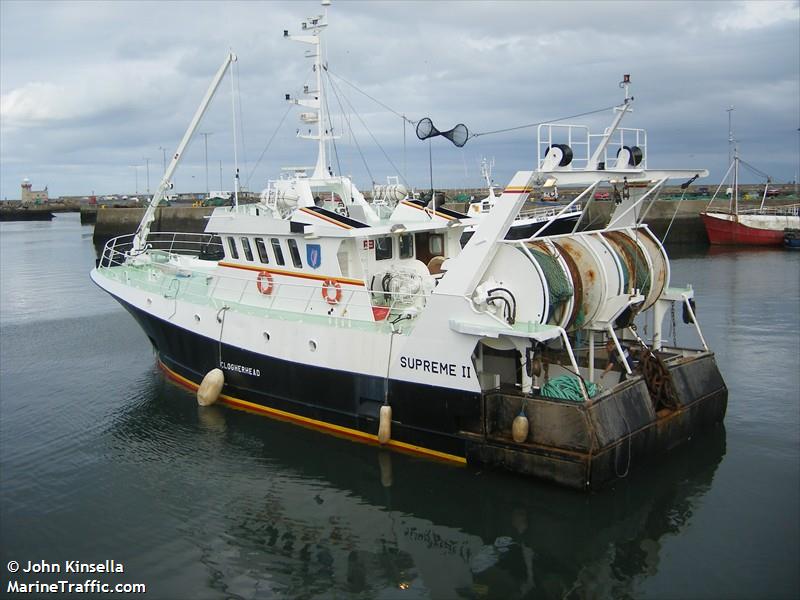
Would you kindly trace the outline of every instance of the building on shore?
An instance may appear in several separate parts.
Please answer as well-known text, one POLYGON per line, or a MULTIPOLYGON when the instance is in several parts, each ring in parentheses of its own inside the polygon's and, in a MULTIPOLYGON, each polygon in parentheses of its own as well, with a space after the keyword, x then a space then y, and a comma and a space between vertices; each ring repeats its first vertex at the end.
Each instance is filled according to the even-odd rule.
POLYGON ((21 200, 22 204, 44 203, 48 202, 48 190, 47 186, 42 190, 33 190, 29 178, 24 178, 21 184, 21 200))

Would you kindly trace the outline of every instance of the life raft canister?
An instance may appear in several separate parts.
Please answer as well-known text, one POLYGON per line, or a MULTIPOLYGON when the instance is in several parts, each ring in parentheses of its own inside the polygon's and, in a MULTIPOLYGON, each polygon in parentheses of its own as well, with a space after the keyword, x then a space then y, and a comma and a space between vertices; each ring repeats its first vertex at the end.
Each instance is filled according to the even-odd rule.
POLYGON ((342 295, 341 284, 335 280, 328 279, 323 283, 322 290, 322 297, 329 305, 335 305, 340 302, 342 295))
POLYGON ((270 295, 273 290, 273 278, 271 273, 267 271, 260 271, 257 277, 257 287, 260 293, 266 295, 270 295))

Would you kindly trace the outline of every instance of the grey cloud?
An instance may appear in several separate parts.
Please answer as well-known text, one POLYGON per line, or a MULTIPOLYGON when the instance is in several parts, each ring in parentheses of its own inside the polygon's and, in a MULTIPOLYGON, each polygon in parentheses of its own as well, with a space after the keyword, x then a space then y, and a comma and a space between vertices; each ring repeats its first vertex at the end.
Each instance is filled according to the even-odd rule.
MULTIPOLYGON (((797 168, 800 34, 797 3, 773 5, 771 13, 751 4, 724 2, 567 2, 333 2, 327 52, 331 71, 412 118, 429 116, 446 127, 462 121, 474 131, 486 131, 568 115, 618 102, 622 95, 616 84, 624 72, 632 72, 637 108, 626 124, 648 129, 652 164, 660 166, 706 166, 717 179, 727 167, 727 105, 735 104, 736 130, 746 156, 779 180, 792 179, 797 168)), ((1 118, 0 197, 16 197, 22 176, 49 185, 53 194, 111 193, 133 185, 133 165, 150 158, 152 187, 165 145, 171 153, 226 52, 231 45, 237 54, 247 148, 248 172, 286 110, 283 93, 299 91, 310 70, 302 46, 282 40, 283 28, 297 32, 300 20, 321 11, 317 2, 1 3, 0 13, 0 90, 5 104, 18 97, 36 102, 35 109, 60 111, 61 119, 20 119, 5 111, 1 118), (30 92, 34 83, 52 87, 50 96, 30 92), (38 36, 31 44, 32 23, 38 36)), ((434 145, 436 185, 478 184, 477 163, 481 154, 497 157, 496 178, 501 184, 517 169, 531 167, 535 154, 535 130, 471 139, 463 151, 434 145)), ((313 163, 314 145, 293 138, 299 123, 293 111, 250 182, 254 188, 277 175, 281 164, 313 163)), ((398 168, 403 163, 402 122, 337 81, 398 168)), ((215 132, 208 141, 218 177, 218 160, 231 171, 230 83, 225 81, 200 130, 215 132)), ((178 189, 204 189, 202 139, 194 141, 176 178, 178 189)), ((406 150, 409 177, 415 185, 428 185, 427 146, 418 142, 409 127, 406 150)), ((375 178, 382 181, 393 170, 355 117, 356 134, 375 178)), ((371 183, 355 147, 344 138, 337 144, 343 171, 354 174, 362 186, 371 183)), ((606 126, 610 113, 589 119, 597 129, 606 126)), ((338 114, 338 104, 332 95, 328 105, 338 114)))

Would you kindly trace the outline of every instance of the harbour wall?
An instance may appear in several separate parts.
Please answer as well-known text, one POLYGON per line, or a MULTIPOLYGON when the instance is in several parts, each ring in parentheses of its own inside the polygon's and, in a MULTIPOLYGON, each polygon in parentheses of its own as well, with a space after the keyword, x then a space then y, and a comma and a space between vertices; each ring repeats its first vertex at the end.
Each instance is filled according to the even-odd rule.
MULTIPOLYGON (((649 212, 646 221, 657 236, 662 240, 669 227, 668 243, 707 244, 707 237, 699 213, 706 208, 707 200, 685 200, 681 202, 674 200, 656 201, 649 212)), ((88 223, 92 221, 83 219, 96 215, 93 240, 96 246, 102 246, 111 238, 135 232, 144 212, 144 208, 102 208, 89 215, 81 214, 82 222, 88 223)), ((156 210, 155 220, 151 228, 152 231, 203 232, 208 218, 214 207, 163 207, 156 210)), ((610 201, 592 201, 583 217, 581 228, 596 229, 604 226, 608 221, 615 204, 610 201)), ((465 204, 453 203, 449 205, 455 210, 465 211, 465 204)))
MULTIPOLYGON (((145 212, 145 208, 101 208, 96 211, 96 221, 94 227, 93 242, 96 247, 102 248, 108 240, 121 235, 131 234, 135 232, 145 212)), ((159 232, 200 233, 204 231, 208 217, 213 211, 214 207, 162 207, 155 210, 155 217, 150 231, 159 232)), ((82 223, 84 217, 82 212, 82 223)))
MULTIPOLYGON (((648 211, 645 221, 660 240, 666 239, 666 244, 707 245, 708 239, 699 213, 707 208, 709 198, 692 198, 680 201, 676 199, 657 200, 648 211)), ((111 238, 135 232, 144 212, 144 208, 102 208, 92 211, 81 211, 81 223, 92 223, 91 219, 96 216, 94 231, 94 244, 101 247, 111 238)), ((203 232, 208 218, 214 207, 184 207, 164 207, 157 209, 151 231, 203 232)), ((581 222, 581 229, 597 229, 605 226, 615 205, 611 200, 593 200, 588 206, 581 222)), ((467 204, 454 202, 446 205, 460 213, 466 210, 467 204)), ((759 202, 739 202, 742 209, 758 207, 759 202)), ((767 201, 767 206, 786 204, 786 200, 772 199, 767 201)))

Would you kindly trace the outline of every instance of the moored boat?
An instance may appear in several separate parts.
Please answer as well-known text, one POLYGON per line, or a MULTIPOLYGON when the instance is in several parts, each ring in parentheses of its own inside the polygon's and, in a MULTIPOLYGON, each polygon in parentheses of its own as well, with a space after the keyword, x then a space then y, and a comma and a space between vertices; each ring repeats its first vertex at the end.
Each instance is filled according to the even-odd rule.
POLYGON ((784 242, 784 246, 791 249, 796 249, 800 248, 800 229, 788 229, 788 228, 784 230, 784 234, 783 238, 784 242))
MULTIPOLYGON (((565 211, 562 210, 565 204, 556 204, 551 201, 533 206, 528 203, 515 218, 505 239, 524 239, 538 234, 547 235, 559 234, 572 232, 577 226, 582 214, 582 208, 580 202, 565 211)), ((493 165, 484 159, 481 163, 481 173, 487 184, 488 193, 486 197, 470 204, 466 215, 478 222, 489 213, 496 203, 495 185, 492 179, 491 172, 493 165)), ((466 243, 474 232, 477 225, 467 227, 462 237, 462 245, 466 243)), ((557 199, 557 189, 552 195, 557 199)))
POLYGON ((729 139, 731 143, 733 159, 723 179, 708 204, 705 211, 700 213, 708 236, 709 242, 713 245, 741 245, 778 246, 784 243, 784 228, 800 228, 800 204, 791 204, 780 206, 765 206, 766 197, 776 196, 778 190, 770 187, 772 178, 741 159, 730 125, 729 139), (743 165, 756 175, 766 180, 759 208, 741 209, 739 187, 740 169, 743 165), (711 210, 711 206, 714 202, 723 186, 730 181, 727 191, 729 198, 728 208, 711 210))
MULTIPOLYGON (((645 145, 613 144, 632 132, 619 126, 632 104, 628 75, 622 83, 626 95, 604 135, 586 138, 587 155, 580 166, 567 159, 573 152, 566 144, 547 144, 534 169, 518 171, 462 249, 461 236, 471 223, 440 209, 402 200, 386 218, 348 189, 349 180, 333 175, 323 159, 311 179, 299 175, 257 204, 217 207, 200 235, 150 233, 152 214, 232 57, 227 58, 183 138, 136 233, 109 241, 91 278, 124 306, 150 338, 166 376, 194 390, 219 376, 220 402, 395 449, 462 464, 486 464, 581 489, 604 485, 724 419, 728 391, 696 319, 693 288, 672 286, 668 255, 641 218, 667 181, 708 175, 704 169, 648 169, 645 145), (550 191, 557 185, 578 185, 585 189, 558 214, 591 197, 602 182, 622 191, 608 227, 595 231, 543 236, 547 223, 525 239, 506 239, 509 231, 530 194, 550 191), (664 340, 662 320, 678 309, 697 337, 698 347, 688 348, 664 340), (311 193, 312 184, 326 196, 311 193)), ((297 39, 313 46, 316 74, 321 75, 321 36, 328 19, 322 15, 306 20, 297 39)), ((313 109, 304 119, 318 124, 320 145, 325 137, 323 88, 320 84, 301 105, 313 109)))

